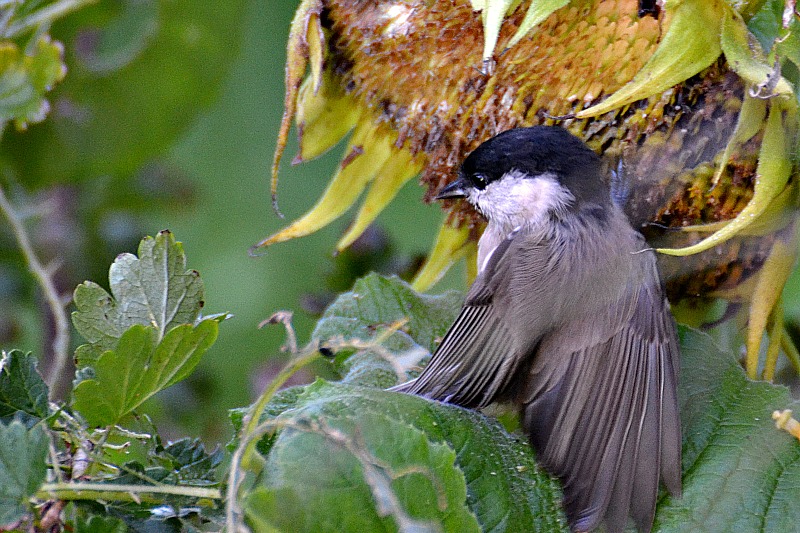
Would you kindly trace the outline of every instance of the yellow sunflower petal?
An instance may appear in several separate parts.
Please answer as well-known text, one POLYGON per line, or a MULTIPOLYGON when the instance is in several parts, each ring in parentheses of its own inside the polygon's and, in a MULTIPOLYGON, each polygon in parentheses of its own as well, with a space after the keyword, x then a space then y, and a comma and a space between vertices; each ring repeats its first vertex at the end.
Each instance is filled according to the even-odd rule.
POLYGON ((657 49, 647 62, 631 81, 602 102, 576 114, 576 117, 582 119, 596 116, 664 91, 698 73, 718 58, 721 52, 720 41, 720 29, 725 5, 723 0, 685 0, 666 3, 665 10, 671 19, 665 36, 657 49))
POLYGON ((568 4, 570 0, 541 0, 537 1, 532 1, 524 18, 517 31, 507 44, 507 48, 511 48, 515 45, 536 26, 548 18, 552 13, 568 4))
MULTIPOLYGON (((287 48, 287 59, 285 79, 286 90, 284 100, 284 111, 279 131, 276 149, 273 159, 271 186, 273 206, 277 212, 277 196, 278 169, 286 144, 296 106, 299 88, 305 75, 308 62, 309 42, 309 26, 314 27, 310 20, 319 17, 323 7, 321 0, 303 0, 296 13, 291 25, 287 48)), ((321 38, 321 32, 311 33, 312 40, 321 38)), ((323 51, 325 45, 318 43, 313 46, 323 51)))
POLYGON ((485 7, 482 13, 484 30, 484 40, 483 61, 485 63, 491 59, 494 53, 502 23, 506 15, 513 6, 519 3, 519 0, 485 0, 485 7))
POLYGON ((448 271, 450 267, 467 254, 470 230, 466 226, 455 228, 445 222, 441 227, 433 247, 425 264, 412 281, 412 287, 419 292, 424 292, 436 283, 448 271))
POLYGON ((313 13, 309 16, 306 31, 306 41, 308 48, 308 55, 310 74, 313 81, 314 93, 318 92, 322 82, 324 62, 325 38, 321 24, 319 13, 313 13))
MULTIPOLYGON (((761 342, 764 333, 779 301, 784 286, 792 271, 797 255, 796 239, 791 239, 788 244, 778 239, 773 246, 771 251, 758 275, 749 311, 749 315, 746 345, 747 350, 746 361, 746 370, 749 377, 756 380, 761 342)), ((778 326, 782 328, 782 321, 778 326)))
POLYGON ((406 150, 402 150, 393 154, 379 171, 376 179, 372 184, 362 205, 353 223, 337 244, 337 250, 342 251, 353 243, 375 219, 378 215, 393 199, 404 185, 421 171, 422 163, 415 163, 410 152, 406 150))
POLYGON ((762 374, 762 379, 766 381, 773 381, 778 358, 780 353, 781 343, 781 337, 783 333, 783 329, 784 316, 782 298, 779 297, 770 315, 768 323, 769 330, 768 334, 769 340, 766 352, 764 367, 762 374))
POLYGON ((760 45, 756 39, 749 31, 742 17, 734 9, 728 8, 723 11, 722 30, 720 38, 722 51, 725 55, 726 60, 731 69, 750 84, 756 87, 766 87, 774 76, 779 77, 775 81, 775 87, 770 91, 771 95, 792 96, 792 89, 789 83, 780 74, 775 72, 774 66, 769 63, 764 55, 760 45))
POLYGON ((477 244, 473 241, 467 242, 465 255, 466 261, 466 270, 467 284, 470 285, 474 282, 478 275, 478 255, 477 244))
POLYGON ((293 164, 311 160, 321 155, 341 140, 357 123, 361 115, 361 108, 354 102, 352 97, 344 93, 340 86, 326 74, 319 91, 315 91, 313 78, 307 78, 300 88, 297 110, 297 122, 299 142, 298 154, 293 161, 293 164))
MULTIPOLYGON (((770 204, 769 208, 750 225, 737 232, 737 236, 756 237, 770 235, 783 228, 795 219, 798 202, 798 187, 785 188, 770 204)), ((681 227, 678 231, 690 233, 714 233, 726 227, 730 222, 729 220, 719 222, 681 227)))
POLYGON ((392 139, 387 135, 378 132, 378 126, 366 120, 357 126, 338 171, 315 206, 302 217, 290 225, 255 245, 252 250, 310 234, 322 228, 340 216, 351 207, 368 183, 372 180, 391 154, 393 147, 392 139))

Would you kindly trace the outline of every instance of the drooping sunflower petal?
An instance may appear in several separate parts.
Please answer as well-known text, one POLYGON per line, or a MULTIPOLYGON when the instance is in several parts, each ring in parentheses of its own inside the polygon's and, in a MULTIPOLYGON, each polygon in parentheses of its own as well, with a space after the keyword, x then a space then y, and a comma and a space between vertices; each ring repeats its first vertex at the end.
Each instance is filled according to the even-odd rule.
POLYGON ((631 81, 602 102, 576 114, 579 119, 594 117, 664 91, 694 75, 710 65, 718 58, 721 52, 720 41, 721 22, 723 10, 727 8, 722 0, 685 0, 677 2, 669 2, 665 8, 670 19, 669 25, 665 36, 657 49, 647 62, 631 81))
POLYGON ((473 243, 468 243, 466 246, 466 252, 465 256, 466 264, 466 270, 467 284, 470 285, 474 282, 478 275, 478 253, 477 246, 473 243))
POLYGON ((424 292, 440 280, 450 267, 468 253, 470 246, 469 241, 470 229, 465 226, 456 228, 444 221, 441 227, 427 260, 412 282, 412 287, 419 292, 424 292))
POLYGON ((758 362, 762 337, 767 328, 771 316, 776 310, 783 288, 791 273, 797 257, 797 250, 796 239, 791 239, 788 244, 777 238, 758 276, 752 297, 749 313, 746 347, 747 351, 746 360, 746 371, 752 379, 757 379, 758 362))
POLYGON ((658 249, 657 252, 675 256, 687 256, 707 250, 726 241, 753 223, 769 207, 771 203, 785 188, 791 173, 790 139, 793 135, 785 128, 782 116, 787 111, 778 99, 773 99, 771 105, 759 154, 754 193, 747 205, 736 217, 718 231, 696 244, 678 249, 658 249))
POLYGON ((766 114, 766 102, 764 99, 756 98, 745 95, 739 114, 735 128, 723 153, 712 180, 712 187, 716 186, 729 161, 734 149, 755 136, 761 128, 766 114))
POLYGON ((318 92, 322 82, 324 62, 324 47, 325 39, 321 23, 319 14, 311 14, 308 18, 306 33, 306 41, 308 48, 308 56, 310 75, 313 82, 314 93, 318 92))
POLYGON ((792 87, 767 60, 757 40, 750 32, 741 16, 735 11, 729 7, 724 10, 720 39, 722 51, 730 68, 747 82, 757 88, 762 88, 774 83, 774 87, 769 91, 769 95, 775 95, 792 96, 792 87), (772 83, 771 80, 774 76, 778 76, 772 83))
POLYGON ((490 60, 494 53, 503 20, 511 8, 519 4, 519 0, 485 0, 485 6, 482 13, 484 32, 484 40, 483 59, 484 63, 490 60))
MULTIPOLYGON (((313 40, 322 39, 322 31, 316 31, 309 33, 309 27, 320 29, 319 22, 319 17, 323 7, 322 0, 303 0, 296 13, 291 25, 287 48, 287 58, 285 78, 286 90, 284 100, 284 111, 279 131, 276 149, 273 159, 271 187, 273 206, 277 213, 277 196, 278 169, 286 144, 296 106, 299 88, 305 75, 309 54, 309 37, 313 40), (316 23, 310 23, 311 19, 316 19, 316 23)), ((324 50, 324 44, 320 42, 314 44, 314 49, 324 50)), ((319 69, 322 64, 320 60, 319 69)))
POLYGON ((353 243, 375 219, 386 206, 390 203, 400 190, 408 181, 419 173, 422 168, 422 163, 414 162, 413 157, 409 151, 402 150, 393 154, 379 171, 375 180, 372 184, 362 205, 354 221, 345 234, 336 245, 337 251, 342 251, 353 243))
POLYGON ((513 47, 535 27, 549 17, 552 13, 568 4, 570 0, 541 0, 537 1, 532 1, 524 18, 517 31, 508 43, 507 48, 513 47))
POLYGON ((314 90, 314 82, 312 77, 307 78, 300 88, 297 109, 297 123, 299 142, 299 151, 292 164, 311 160, 321 155, 341 140, 357 123, 361 115, 361 108, 341 89, 340 85, 329 79, 329 75, 325 75, 319 90, 314 90))
POLYGON ((769 340, 766 352, 764 367, 761 378, 766 381, 773 381, 782 342, 781 337, 783 333, 783 328, 784 316, 782 299, 780 295, 775 303, 769 318, 767 325, 769 329, 768 334, 769 340))
POLYGON ((290 225, 255 245, 253 250, 313 233, 336 219, 352 206, 367 184, 371 181, 390 156, 393 149, 393 139, 388 135, 379 131, 379 126, 369 121, 362 121, 356 128, 337 173, 332 179, 322 196, 310 211, 290 225))

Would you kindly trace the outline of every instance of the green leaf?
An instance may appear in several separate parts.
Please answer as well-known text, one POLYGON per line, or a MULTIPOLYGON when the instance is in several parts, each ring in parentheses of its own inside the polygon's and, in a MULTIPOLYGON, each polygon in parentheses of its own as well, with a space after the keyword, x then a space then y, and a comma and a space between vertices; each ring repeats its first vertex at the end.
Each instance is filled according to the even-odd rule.
POLYGON ((336 357, 335 364, 344 382, 381 388, 389 387, 413 377, 406 372, 416 368, 435 346, 457 315, 463 296, 455 291, 433 296, 416 293, 408 284, 396 277, 386 277, 373 273, 356 281, 351 291, 341 295, 326 310, 312 334, 313 341, 334 351, 351 347, 358 351, 345 350, 346 357, 336 357), (399 324, 401 329, 391 330, 399 324))
POLYGON ((13 42, 0 40, 0 132, 7 121, 14 120, 18 128, 23 128, 30 122, 39 122, 44 119, 50 107, 44 96, 54 84, 63 79, 66 69, 62 61, 63 47, 46 36, 40 38, 31 51, 25 53, 13 42))
POLYGON ((108 516, 89 515, 88 517, 78 516, 75 527, 76 533, 125 533, 129 531, 125 523, 120 519, 108 516))
POLYGON ((20 411, 41 419, 48 417, 48 389, 36 368, 37 360, 30 354, 25 354, 17 349, 4 354, 0 360, 0 419, 6 420, 20 411))
POLYGON ((151 454, 151 459, 167 472, 169 476, 159 477, 162 482, 167 478, 171 483, 198 485, 207 485, 216 482, 216 469, 221 463, 223 456, 222 451, 218 449, 210 454, 206 452, 204 444, 198 439, 183 438, 164 447, 159 446, 155 452, 151 454))
POLYGON ((766 0, 761 6, 754 16, 748 20, 747 24, 749 29, 758 40, 764 50, 770 51, 773 46, 776 39, 780 38, 783 31, 782 26, 782 15, 784 4, 784 0, 766 0))
POLYGON ((389 326, 400 321, 407 320, 401 331, 394 332, 389 338, 401 339, 410 336, 417 344, 430 351, 445 332, 457 315, 464 296, 454 291, 432 296, 417 293, 406 283, 396 277, 387 277, 372 273, 356 281, 351 291, 343 294, 326 310, 312 334, 312 339, 324 343, 334 338, 355 339, 363 341, 372 341, 382 333, 381 326, 389 326))
MULTIPOLYGON (((537 468, 532 450, 523 439, 509 434, 496 423, 478 413, 415 397, 347 384, 320 382, 293 390, 290 396, 266 409, 280 433, 259 447, 267 462, 255 487, 245 496, 247 518, 256 530, 338 531, 395 530, 404 519, 429 529, 458 530, 448 520, 464 520, 457 527, 468 528, 462 503, 474 516, 482 531, 566 531, 557 482, 537 468), (399 481, 414 474, 409 482, 411 490, 399 481), (460 471, 467 491, 461 490, 460 471)), ((677 500, 664 494, 659 502, 653 531, 792 531, 800 518, 800 442, 774 426, 771 412, 787 408, 800 409, 800 402, 793 401, 785 388, 747 379, 734 354, 723 351, 705 334, 681 327, 682 368, 679 387, 683 440, 683 497, 677 500)), ((409 327, 416 319, 405 303, 417 296, 398 280, 369 276, 331 306, 315 332, 320 342, 339 336, 374 340, 381 324, 407 314, 409 327), (394 308, 393 313, 380 313, 384 306, 394 308)), ((418 302, 410 307, 426 312, 431 310, 418 302)), ((454 296, 450 318, 458 310, 454 296)))
POLYGON ((94 365, 94 377, 81 381, 74 390, 74 408, 80 412, 92 426, 102 426, 115 424, 157 392, 185 378, 195 368, 203 353, 215 342, 218 331, 218 323, 214 320, 203 320, 196 327, 186 324, 174 328, 158 343, 156 328, 137 325, 128 329, 119 340, 117 349, 105 351, 94 365))
POLYGON ((261 484, 247 500, 247 512, 256 523, 300 531, 391 531, 404 519, 443 525, 444 531, 568 531, 559 507, 560 493, 556 482, 538 469, 526 444, 480 414, 412 396, 319 381, 308 388, 295 407, 279 419, 288 426, 273 445, 261 484), (387 512, 382 501, 396 499, 401 512, 387 512))
POLYGON ((92 364, 103 351, 116 349, 120 336, 133 325, 142 325, 154 327, 160 340, 174 326, 195 322, 203 305, 203 283, 196 271, 186 269, 186 261, 182 246, 169 231, 162 231, 155 238, 147 237, 140 242, 138 256, 126 253, 117 257, 109 272, 111 296, 100 286, 92 282, 85 282, 77 287, 74 294, 74 300, 77 310, 71 316, 77 330, 93 347, 80 348, 77 354, 79 367, 92 364))
POLYGON ((659 506, 654 530, 663 532, 686 531, 690 523, 693 531, 793 531, 800 518, 800 509, 796 504, 800 499, 800 443, 788 434, 775 428, 770 415, 775 410, 799 405, 792 401, 786 388, 749 380, 733 355, 722 352, 707 335, 686 329, 682 331, 682 364, 680 392, 683 435, 683 497, 679 499, 665 498, 659 506))
POLYGON ((48 448, 48 439, 44 430, 39 426, 35 426, 29 430, 20 421, 14 421, 7 425, 0 423, 0 528, 14 523, 23 517, 28 509, 28 499, 33 496, 45 480, 46 470, 46 459, 48 448))

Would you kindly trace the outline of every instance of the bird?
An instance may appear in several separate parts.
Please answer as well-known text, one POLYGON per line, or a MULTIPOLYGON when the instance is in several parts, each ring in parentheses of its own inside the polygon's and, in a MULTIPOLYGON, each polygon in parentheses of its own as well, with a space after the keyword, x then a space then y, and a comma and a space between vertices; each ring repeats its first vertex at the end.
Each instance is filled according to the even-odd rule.
POLYGON ((440 191, 435 199, 466 199, 488 222, 478 244, 478 274, 457 317, 419 376, 393 390, 478 410, 494 402, 511 402, 518 407, 522 426, 542 467, 562 481, 564 511, 572 532, 591 531, 602 524, 609 533, 623 532, 631 517, 640 533, 651 531, 660 483, 676 498, 681 494, 681 438, 678 399, 679 347, 675 324, 657 268, 655 253, 631 225, 605 181, 602 159, 578 138, 559 126, 536 126, 507 130, 478 145, 464 160, 455 179, 440 191))

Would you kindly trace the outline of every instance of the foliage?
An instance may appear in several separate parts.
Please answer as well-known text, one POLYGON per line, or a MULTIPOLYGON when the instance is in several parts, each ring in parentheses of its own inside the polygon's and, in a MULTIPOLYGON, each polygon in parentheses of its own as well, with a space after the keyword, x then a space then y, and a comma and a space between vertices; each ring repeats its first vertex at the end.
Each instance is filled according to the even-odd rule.
POLYGON ((174 526, 187 522, 209 523, 215 519, 214 501, 219 499, 217 472, 223 456, 220 449, 209 454, 198 440, 182 439, 165 445, 144 416, 129 416, 151 396, 187 377, 216 338, 219 324, 227 315, 202 316, 200 312, 203 305, 203 285, 196 271, 186 269, 183 249, 170 232, 162 232, 155 237, 142 240, 138 257, 128 253, 119 257, 110 270, 112 296, 90 281, 76 288, 74 321, 89 343, 78 348, 78 381, 72 401, 59 405, 47 401, 47 387, 36 369, 36 358, 18 351, 3 352, 0 368, 0 526, 46 520, 31 508, 31 501, 76 500, 72 520, 91 529, 105 530, 121 527, 114 517, 122 516, 126 523, 169 522, 174 526), (200 518, 199 507, 211 507, 200 518), (47 453, 50 440, 56 447, 47 453))
MULTIPOLYGON (((0 0, 0 184, 27 224, 37 228, 30 232, 34 248, 43 252, 45 262, 56 257, 59 262, 59 286, 66 301, 73 287, 85 279, 98 279, 117 252, 135 246, 143 233, 161 228, 144 228, 146 221, 165 206, 189 209, 197 195, 194 184, 165 155, 218 97, 229 69, 240 52, 238 38, 246 0, 212 4, 192 1, 0 0)), ((41 350, 35 320, 37 309, 31 302, 32 285, 20 263, 18 250, 0 229, 0 344, 43 351, 42 370, 50 372, 48 349, 41 350)), ((53 391, 60 397, 68 387, 68 380, 53 391)))
MULTIPOLYGON (((398 279, 369 274, 329 306, 319 322, 307 347, 295 352, 288 368, 271 383, 254 405, 231 413, 238 434, 227 462, 222 450, 208 451, 197 438, 165 442, 146 414, 145 401, 189 376, 216 339, 224 315, 202 315, 204 286, 197 272, 187 268, 183 248, 168 231, 141 241, 137 255, 122 254, 109 269, 109 291, 89 281, 75 289, 73 323, 87 343, 77 348, 74 395, 66 401, 51 403, 34 355, 13 349, 0 356, 0 529, 58 528, 80 531, 217 531, 245 524, 255 531, 522 531, 527 530, 566 531, 558 482, 539 468, 525 440, 481 413, 382 390, 414 375, 458 312, 461 295, 422 296, 398 279), (325 355, 340 381, 324 380, 276 392, 294 370, 325 355)), ((774 428, 769 418, 773 410, 797 406, 784 388, 748 380, 735 358, 702 333, 682 329, 681 411, 683 428, 683 498, 661 498, 653 530, 761 531, 787 531, 800 519, 799 442, 774 428)), ((61 49, 32 23, 44 8, 79 2, 0 2, 15 9, 0 30, 10 43, 0 50, 0 121, 13 121, 19 127, 40 118, 47 107, 44 93, 62 74, 61 49)), ((87 69, 101 72, 135 63, 154 36, 152 2, 131 2, 105 29, 87 69), (114 39, 115 24, 136 26, 138 38, 121 42, 114 39)), ((87 160, 97 171, 122 171, 145 152, 123 143, 111 162, 87 160)), ((192 13, 205 21, 226 22, 199 8, 192 13)), ((128 76, 153 69, 147 62, 128 76)), ((203 61, 224 57, 208 52, 203 61)), ((132 78, 114 81, 127 88, 132 78)))
MULTIPOLYGON (((529 448, 496 424, 467 410, 367 388, 350 374, 343 375, 347 385, 319 381, 304 388, 267 417, 274 427, 284 429, 266 450, 266 464, 248 496, 246 510, 256 529, 285 526, 287 519, 304 531, 336 531, 345 526, 318 503, 335 499, 339 507, 350 501, 371 502, 375 515, 368 519, 374 530, 401 528, 405 519, 426 520, 450 530, 445 517, 458 511, 447 500, 457 488, 440 480, 453 469, 463 474, 466 485, 466 504, 484 531, 567 530, 559 510, 560 495, 556 482, 537 469, 529 448), (444 442, 455 451, 456 462, 427 460, 428 448, 444 442), (410 499, 404 484, 419 476, 425 478, 430 494, 417 487, 412 493, 420 499, 410 499), (389 486, 401 509, 382 507, 389 486), (423 507, 436 497, 440 503, 438 515, 423 507), (415 444, 421 431, 428 447, 415 444)), ((720 350, 708 335, 682 328, 682 364, 680 396, 684 438, 683 477, 684 496, 680 500, 664 496, 659 503, 654 531, 686 530, 687 523, 701 531, 781 529, 799 518, 787 503, 798 499, 797 441, 775 429, 769 416, 774 410, 794 405, 785 388, 748 380, 733 356, 720 350)), ((396 306, 395 294, 408 289, 401 281, 372 276, 361 281, 355 291, 342 296, 325 315, 336 315, 357 301, 365 314, 351 313, 348 321, 342 321, 351 332, 367 332, 375 316, 396 306)), ((361 351, 376 351, 372 341, 387 349, 392 338, 375 331, 361 351)), ((423 307, 410 307, 409 314, 429 311, 423 307)))
POLYGON ((22 423, 16 420, 7 425, 0 423, 0 526, 17 522, 25 513, 27 500, 34 494, 45 479, 46 471, 45 459, 47 452, 47 435, 39 425, 29 429, 22 423))
MULTIPOLYGON (((220 316, 202 317, 202 284, 196 272, 187 269, 182 248, 168 231, 142 241, 138 256, 122 255, 111 268, 111 296, 97 285, 86 283, 77 288, 74 321, 90 343, 77 351, 101 355, 81 359, 73 401, 60 405, 46 403, 46 386, 36 371, 35 358, 17 351, 4 353, 0 369, 0 524, 14 524, 45 519, 29 504, 53 499, 73 502, 68 520, 95 528, 139 527, 148 522, 217 530, 223 528, 222 507, 227 506, 227 525, 235 527, 243 518, 254 531, 381 531, 385 530, 472 531, 566 530, 558 481, 539 469, 525 440, 479 413, 381 389, 412 376, 457 313, 460 297, 456 292, 434 297, 417 294, 402 280, 370 274, 331 304, 319 322, 309 346, 295 355, 298 366, 326 354, 342 380, 335 382, 321 380, 274 395, 277 386, 269 387, 258 403, 232 417, 239 431, 229 472, 221 471, 222 451, 207 452, 199 441, 187 439, 165 444, 144 415, 133 416, 148 397, 186 377, 216 337, 220 316), (220 490, 225 475, 229 481, 225 498, 220 490)), ((705 531, 779 529, 800 519, 791 502, 800 498, 799 442, 772 426, 770 412, 793 405, 785 388, 749 381, 733 357, 719 349, 707 335, 683 328, 680 396, 684 438, 683 499, 661 498, 654 531, 684 530, 688 522, 705 531)))

